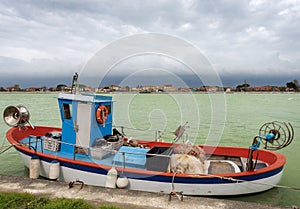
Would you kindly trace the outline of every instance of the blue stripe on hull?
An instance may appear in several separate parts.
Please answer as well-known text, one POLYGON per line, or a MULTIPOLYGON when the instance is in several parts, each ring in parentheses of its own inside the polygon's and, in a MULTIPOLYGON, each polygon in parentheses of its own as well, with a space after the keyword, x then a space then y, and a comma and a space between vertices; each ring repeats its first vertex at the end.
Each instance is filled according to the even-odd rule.
MULTIPOLYGON (((234 181, 225 179, 217 178, 204 178, 176 177, 174 180, 175 183, 194 184, 216 184, 237 183, 234 181)), ((172 182, 172 177, 159 175, 154 176, 150 176, 146 174, 141 174, 125 173, 123 174, 129 178, 137 179, 151 181, 168 182, 172 182)), ((283 170, 283 167, 280 167, 280 168, 267 172, 259 174, 246 176, 238 177, 234 177, 234 179, 245 181, 253 181, 270 177, 275 175, 279 173, 283 170)))
MULTIPOLYGON (((236 183, 235 181, 227 180, 228 179, 214 178, 200 178, 180 177, 176 177, 174 180, 175 183, 194 184, 219 184, 236 183)), ((135 173, 130 173, 124 172, 124 175, 128 177, 129 178, 140 180, 151 181, 161 182, 165 182, 167 183, 172 182, 172 177, 168 176, 158 175, 154 175, 135 173)), ((68 168, 82 171, 87 172, 106 175, 108 171, 104 169, 99 167, 99 168, 82 165, 66 162, 60 161, 60 165, 68 168)), ((283 165, 282 167, 272 170, 268 172, 252 175, 237 177, 235 177, 235 179, 245 181, 251 181, 258 180, 270 177, 275 175, 279 173, 283 170, 283 165)), ((53 159, 51 159, 39 156, 39 158, 43 161, 50 163, 53 159)), ((17 151, 21 152, 26 155, 31 157, 34 155, 23 150, 19 150, 17 151)))

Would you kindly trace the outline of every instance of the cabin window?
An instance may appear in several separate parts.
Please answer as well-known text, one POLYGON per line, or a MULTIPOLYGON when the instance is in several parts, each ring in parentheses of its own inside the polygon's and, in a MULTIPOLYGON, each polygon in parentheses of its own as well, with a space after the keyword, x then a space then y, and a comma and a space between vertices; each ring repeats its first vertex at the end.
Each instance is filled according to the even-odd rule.
POLYGON ((69 104, 65 104, 64 102, 63 107, 64 115, 64 119, 71 119, 72 118, 71 115, 71 111, 72 107, 71 109, 72 106, 69 104))

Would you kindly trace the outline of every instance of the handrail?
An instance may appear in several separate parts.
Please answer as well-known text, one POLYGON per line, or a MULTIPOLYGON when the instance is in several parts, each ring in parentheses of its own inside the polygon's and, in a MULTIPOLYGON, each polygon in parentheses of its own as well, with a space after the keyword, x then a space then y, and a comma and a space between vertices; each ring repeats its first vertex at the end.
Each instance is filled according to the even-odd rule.
POLYGON ((131 127, 121 126, 113 125, 113 127, 118 128, 124 129, 125 128, 130 130, 145 131, 150 131, 148 132, 156 131, 157 133, 157 131, 161 132, 170 133, 174 133, 174 131, 159 130, 145 129, 135 128, 131 127))
MULTIPOLYGON (((41 152, 44 153, 45 148, 43 143, 45 139, 43 136, 34 136, 30 135, 28 138, 28 143, 25 143, 21 142, 20 144, 27 146, 28 146, 29 149, 34 149, 37 153, 38 143, 40 143, 41 152), (36 146, 31 146, 32 144, 36 146)), ((100 147, 90 147, 80 146, 75 144, 59 141, 61 140, 53 139, 48 139, 51 141, 55 141, 55 143, 68 145, 73 147, 74 149, 73 156, 73 160, 77 159, 76 158, 76 154, 75 149, 78 148, 87 149, 89 152, 89 153, 86 155, 91 156, 90 154, 90 150, 92 150, 95 152, 100 152, 100 150, 107 150, 100 147)), ((123 151, 120 153, 129 154, 141 155, 150 156, 154 156, 170 158, 170 155, 159 154, 151 153, 145 153, 135 152, 129 151, 131 152, 123 151)), ((47 150, 56 153, 60 152, 59 151, 55 151, 47 150)), ((111 151, 115 151, 117 150, 111 149, 111 151)))
MULTIPOLYGON (((121 126, 113 125, 114 128, 121 128, 121 130, 122 134, 126 136, 126 134, 124 132, 124 128, 131 130, 141 131, 146 132, 144 131, 150 132, 154 132, 155 130, 155 141, 161 141, 162 137, 162 136, 164 133, 175 134, 175 132, 173 131, 160 130, 144 129, 135 128, 131 127, 121 126)), ((185 137, 183 137, 183 141, 188 140, 188 135, 189 134, 185 133, 185 137)), ((187 127, 186 125, 185 127, 187 127)))

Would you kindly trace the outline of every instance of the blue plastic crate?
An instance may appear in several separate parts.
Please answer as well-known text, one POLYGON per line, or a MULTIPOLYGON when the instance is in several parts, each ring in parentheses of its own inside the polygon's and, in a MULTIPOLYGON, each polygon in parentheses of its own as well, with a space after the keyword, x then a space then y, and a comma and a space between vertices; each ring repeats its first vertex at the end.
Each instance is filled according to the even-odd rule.
POLYGON ((146 161, 146 155, 149 150, 150 149, 143 148, 139 148, 126 146, 122 146, 117 153, 115 157, 115 165, 120 166, 122 166, 125 161, 125 167, 144 169, 145 169, 146 161), (123 158, 123 154, 124 152, 124 156, 123 158))

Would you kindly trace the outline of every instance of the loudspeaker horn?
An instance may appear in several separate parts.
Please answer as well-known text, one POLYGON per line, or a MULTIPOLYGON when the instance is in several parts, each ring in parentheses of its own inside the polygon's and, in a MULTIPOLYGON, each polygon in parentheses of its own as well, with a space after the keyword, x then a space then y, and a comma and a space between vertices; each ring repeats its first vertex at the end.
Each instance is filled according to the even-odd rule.
POLYGON ((17 127, 23 126, 27 123, 33 127, 30 123, 29 121, 30 117, 30 114, 28 110, 25 106, 21 105, 17 105, 19 106, 9 106, 4 110, 3 115, 4 122, 8 125, 12 127, 17 127))

